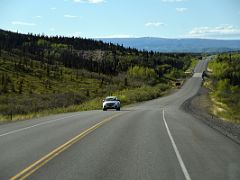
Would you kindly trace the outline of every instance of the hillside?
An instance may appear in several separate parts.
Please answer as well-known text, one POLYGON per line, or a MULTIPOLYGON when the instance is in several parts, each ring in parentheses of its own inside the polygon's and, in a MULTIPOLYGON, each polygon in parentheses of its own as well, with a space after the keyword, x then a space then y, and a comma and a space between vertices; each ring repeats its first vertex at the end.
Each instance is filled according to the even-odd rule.
POLYGON ((111 42, 115 44, 119 44, 124 46, 125 47, 130 47, 140 49, 144 49, 149 51, 168 52, 174 52, 207 53, 227 52, 232 51, 240 51, 240 40, 224 40, 202 39, 175 39, 155 38, 151 38, 145 37, 147 38, 105 38, 101 39, 102 41, 107 42, 111 42))
POLYGON ((123 104, 131 103, 154 98, 162 95, 165 90, 171 87, 175 79, 184 78, 185 76, 184 71, 189 68, 194 59, 192 55, 188 54, 167 54, 142 51, 93 40, 77 38, 55 37, 49 37, 41 35, 25 34, 14 33, 0 30, 0 119, 16 119, 28 115, 35 116, 44 111, 45 113, 74 111, 90 109, 97 109, 101 108, 101 99, 105 96, 115 94, 119 95, 123 104))

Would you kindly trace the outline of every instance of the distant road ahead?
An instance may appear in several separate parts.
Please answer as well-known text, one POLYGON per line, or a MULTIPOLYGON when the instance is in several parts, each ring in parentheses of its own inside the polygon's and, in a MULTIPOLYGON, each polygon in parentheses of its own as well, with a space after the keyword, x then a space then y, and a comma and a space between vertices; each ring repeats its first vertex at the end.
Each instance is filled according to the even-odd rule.
MULTIPOLYGON (((69 113, 2 125, 0 127, 0 179, 7 179, 14 176, 32 179, 91 179, 106 180, 110 179, 135 180, 159 179, 174 180, 189 179, 196 180, 240 180, 240 146, 195 118, 190 114, 183 112, 180 108, 184 101, 195 95, 201 86, 202 80, 198 74, 192 76, 178 92, 169 96, 150 101, 126 108, 119 112, 111 111, 104 112, 100 111, 91 111, 75 113, 69 113)), ((201 73, 207 67, 207 60, 199 61, 194 73, 201 73)))

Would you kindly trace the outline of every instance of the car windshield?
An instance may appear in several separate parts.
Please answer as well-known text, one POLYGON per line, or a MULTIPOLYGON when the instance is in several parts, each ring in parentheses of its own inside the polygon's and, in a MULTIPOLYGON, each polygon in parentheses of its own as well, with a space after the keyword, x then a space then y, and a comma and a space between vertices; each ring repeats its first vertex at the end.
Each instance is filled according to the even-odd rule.
POLYGON ((108 97, 104 100, 107 101, 115 101, 118 100, 114 97, 108 97))

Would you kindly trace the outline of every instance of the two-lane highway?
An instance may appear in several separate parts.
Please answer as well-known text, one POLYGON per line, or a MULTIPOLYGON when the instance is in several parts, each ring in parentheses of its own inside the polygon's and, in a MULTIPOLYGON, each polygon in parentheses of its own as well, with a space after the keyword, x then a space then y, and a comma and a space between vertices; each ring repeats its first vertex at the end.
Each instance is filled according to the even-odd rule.
MULTIPOLYGON (((59 115, 26 121, 1 125, 0 130, 0 179, 16 178, 45 179, 127 179, 133 180, 145 179, 189 179, 200 179, 218 180, 225 179, 236 180, 240 178, 240 146, 221 134, 180 109, 180 107, 186 100, 195 95, 201 86, 202 80, 198 74, 191 77, 178 92, 169 96, 150 101, 126 108, 119 112, 111 111, 104 112, 100 111, 92 111, 59 115)), ((208 61, 204 60, 199 62, 195 69, 195 73, 201 73, 205 70, 208 61)))

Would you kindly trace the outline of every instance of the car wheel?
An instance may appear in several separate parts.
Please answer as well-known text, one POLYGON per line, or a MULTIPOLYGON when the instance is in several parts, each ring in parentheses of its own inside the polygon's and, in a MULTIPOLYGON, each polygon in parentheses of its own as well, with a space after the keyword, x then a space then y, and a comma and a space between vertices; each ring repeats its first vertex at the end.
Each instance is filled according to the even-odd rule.
POLYGON ((120 111, 120 107, 115 110, 120 111))
POLYGON ((108 110, 104 108, 103 111, 107 111, 108 110))

